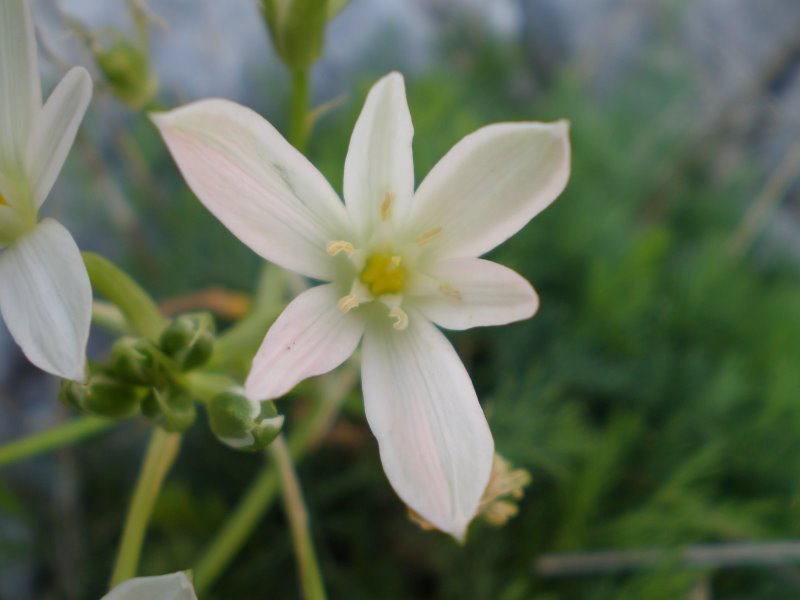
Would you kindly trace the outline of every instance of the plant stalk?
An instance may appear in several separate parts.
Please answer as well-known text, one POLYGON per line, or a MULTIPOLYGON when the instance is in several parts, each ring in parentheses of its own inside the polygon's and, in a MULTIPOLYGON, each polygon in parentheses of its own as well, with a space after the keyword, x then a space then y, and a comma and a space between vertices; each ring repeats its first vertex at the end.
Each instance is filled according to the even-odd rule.
POLYGON ((279 435, 277 439, 270 445, 269 452, 280 474, 281 487, 284 509, 290 525, 296 561, 299 568, 299 578, 303 596, 307 600, 325 600, 326 596, 321 574, 309 527, 309 520, 298 478, 287 446, 283 436, 279 435))
POLYGON ((177 455, 181 438, 180 434, 167 432, 157 426, 151 435, 143 464, 136 484, 127 515, 110 584, 111 588, 135 576, 148 523, 163 482, 177 455))

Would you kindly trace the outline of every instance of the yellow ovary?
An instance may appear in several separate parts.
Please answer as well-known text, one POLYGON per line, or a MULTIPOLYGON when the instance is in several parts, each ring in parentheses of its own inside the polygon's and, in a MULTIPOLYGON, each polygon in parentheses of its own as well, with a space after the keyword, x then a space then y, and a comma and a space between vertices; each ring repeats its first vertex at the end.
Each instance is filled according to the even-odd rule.
POLYGON ((360 279, 368 288, 371 294, 378 296, 385 294, 398 294, 404 290, 408 271, 401 265, 401 256, 386 254, 373 254, 367 261, 360 275, 360 279))

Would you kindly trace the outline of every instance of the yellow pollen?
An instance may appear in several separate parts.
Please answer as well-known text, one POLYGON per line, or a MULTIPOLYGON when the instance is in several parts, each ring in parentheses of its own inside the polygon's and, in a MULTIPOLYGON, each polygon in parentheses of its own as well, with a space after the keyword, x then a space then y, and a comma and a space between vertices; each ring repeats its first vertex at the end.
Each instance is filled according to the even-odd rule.
POLYGON ((437 227, 420 235, 416 239, 417 244, 421 246, 425 246, 436 239, 441 235, 442 231, 442 227, 437 227))
POLYGON ((335 256, 341 252, 345 252, 348 256, 352 256, 354 249, 353 245, 346 241, 331 241, 326 244, 326 249, 327 253, 331 256, 335 256))
POLYGON ((0 206, 5 205, 9 204, 8 203, 2 194, 0 194, 0 206))
POLYGON ((459 301, 462 300, 462 295, 459 290, 454 287, 448 283, 444 283, 439 286, 439 291, 444 295, 459 301))
POLYGON ((407 328, 409 321, 407 313, 399 307, 393 307, 389 312, 389 317, 393 318, 395 321, 392 326, 396 331, 401 331, 407 328))
POLYGON ((391 218, 393 206, 396 196, 395 192, 387 192, 384 196, 380 208, 381 220, 385 222, 391 218))
POLYGON ((401 266, 402 257, 388 254, 373 254, 367 261, 360 275, 360 279, 374 296, 379 296, 383 294, 396 294, 402 292, 405 286, 407 274, 407 270, 401 266))
POLYGON ((354 294, 350 294, 339 299, 337 305, 338 309, 343 313, 347 313, 351 310, 358 307, 360 303, 356 296, 354 294))

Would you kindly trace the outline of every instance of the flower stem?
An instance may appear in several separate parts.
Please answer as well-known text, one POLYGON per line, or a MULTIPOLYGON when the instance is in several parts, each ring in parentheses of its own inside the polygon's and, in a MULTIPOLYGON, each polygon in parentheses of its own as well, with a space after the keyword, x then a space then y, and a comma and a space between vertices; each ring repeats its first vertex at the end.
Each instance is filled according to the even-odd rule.
POLYGON ((157 426, 151 435, 143 464, 134 491, 127 515, 110 584, 111 588, 136 575, 136 573, 147 526, 162 484, 177 455, 181 438, 180 434, 167 432, 157 426))
MULTIPOLYGON (((200 595, 210 587, 241 548, 256 525, 260 521, 275 498, 279 489, 280 481, 275 469, 266 464, 235 509, 228 521, 207 548, 193 568, 195 590, 200 595)), ((354 365, 342 371, 336 380, 325 379, 322 387, 323 393, 312 414, 293 431, 288 440, 288 454, 296 463, 312 448, 317 444, 328 430, 338 414, 342 404, 356 381, 357 370, 354 365)))
POLYGON ((308 121, 308 111, 310 103, 310 92, 309 71, 305 69, 293 69, 291 72, 291 93, 289 117, 289 140, 300 152, 304 152, 307 144, 309 132, 308 121))
POLYGON ((309 520, 298 478, 284 438, 281 434, 269 447, 270 454, 280 473, 281 487, 284 509, 288 518, 292 536, 296 560, 299 567, 299 577, 304 599, 309 600, 324 600, 326 596, 318 562, 309 528, 309 520))
POLYGON ((166 323, 156 304, 144 290, 128 275, 108 260, 98 255, 88 252, 83 252, 82 256, 93 288, 118 307, 132 328, 139 334, 155 341, 161 333, 166 323))
POLYGON ((119 421, 91 416, 85 416, 74 419, 41 432, 21 438, 0 446, 0 468, 31 457, 35 455, 59 448, 101 432, 114 426, 119 421))

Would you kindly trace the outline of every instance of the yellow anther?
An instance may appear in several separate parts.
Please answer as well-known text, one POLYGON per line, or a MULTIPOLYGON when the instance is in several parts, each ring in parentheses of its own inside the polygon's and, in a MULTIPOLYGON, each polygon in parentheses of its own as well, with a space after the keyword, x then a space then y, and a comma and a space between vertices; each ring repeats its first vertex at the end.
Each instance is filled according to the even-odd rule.
POLYGON ((416 239, 417 244, 421 246, 425 246, 436 239, 441 235, 442 231, 442 227, 437 227, 420 235, 416 239))
POLYGON ((345 252, 348 256, 352 256, 354 249, 353 245, 349 242, 345 241, 331 241, 326 244, 326 249, 327 253, 331 256, 335 256, 341 252, 345 252))
POLYGON ((448 283, 442 283, 439 287, 439 291, 444 295, 459 301, 462 300, 462 295, 460 291, 448 283))
POLYGON ((404 290, 408 271, 401 264, 402 260, 400 256, 385 254, 373 254, 367 261, 360 275, 360 279, 367 287, 373 296, 379 296, 385 294, 398 294, 404 290))
POLYGON ((395 320, 392 326, 395 330, 400 331, 404 330, 408 327, 409 319, 407 313, 399 307, 393 307, 389 312, 389 316, 395 320))
POLYGON ((341 298, 340 298, 337 304, 338 309, 343 313, 347 313, 351 310, 358 307, 360 303, 357 297, 354 294, 350 294, 341 298))
POLYGON ((385 222, 389 220, 392 215, 392 211, 396 195, 394 192, 386 192, 381 203, 380 212, 381 216, 381 220, 385 222))

